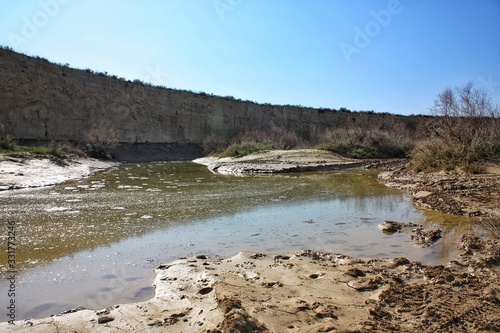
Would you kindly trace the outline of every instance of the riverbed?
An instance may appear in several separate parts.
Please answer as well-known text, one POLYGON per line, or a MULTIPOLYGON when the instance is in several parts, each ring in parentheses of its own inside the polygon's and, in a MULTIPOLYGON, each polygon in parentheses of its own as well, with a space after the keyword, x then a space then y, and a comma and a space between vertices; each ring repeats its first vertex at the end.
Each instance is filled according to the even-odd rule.
MULTIPOLYGON (((0 192, 0 205, 2 225, 10 221, 16 225, 17 289, 17 318, 39 318, 81 306, 96 309, 119 303, 129 303, 149 299, 153 294, 152 282, 154 266, 182 257, 203 254, 215 257, 231 255, 240 251, 275 253, 308 249, 341 253, 357 257, 403 257, 429 264, 446 263, 457 255, 456 242, 462 234, 476 227, 474 221, 466 218, 415 209, 408 194, 389 188, 377 180, 377 172, 360 169, 242 177, 214 174, 201 165, 183 162, 119 165, 84 179, 71 181, 52 187, 0 192), (384 220, 418 223, 428 228, 444 229, 442 240, 427 248, 414 247, 407 234, 384 235, 376 226, 384 220)), ((5 291, 6 260, 4 256, 0 262, 2 268, 0 288, 5 291)), ((6 247, 6 230, 2 234, 2 248, 6 247)), ((5 293, 0 296, 3 305, 7 301, 5 293)))

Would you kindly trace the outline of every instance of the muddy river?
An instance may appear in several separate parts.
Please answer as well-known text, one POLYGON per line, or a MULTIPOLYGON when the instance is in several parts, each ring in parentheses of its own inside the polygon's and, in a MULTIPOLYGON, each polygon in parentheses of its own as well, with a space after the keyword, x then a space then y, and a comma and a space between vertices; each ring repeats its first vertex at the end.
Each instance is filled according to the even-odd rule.
MULTIPOLYGON (((96 174, 90 178, 65 183, 54 187, 0 192, 0 218, 3 228, 1 241, 2 251, 7 252, 8 224, 16 224, 16 287, 17 319, 44 317, 77 307, 97 308, 149 299, 153 294, 151 283, 154 266, 182 257, 200 254, 223 257, 241 251, 265 252, 272 253, 308 249, 340 253, 358 257, 377 256, 404 257, 430 264, 445 263, 458 254, 455 245, 460 235, 476 226, 473 220, 416 209, 407 194, 386 187, 377 180, 377 172, 361 170, 298 173, 285 175, 238 177, 213 174, 203 166, 191 163, 153 163, 123 165, 96 174), (444 237, 429 248, 419 248, 412 245, 407 234, 383 235, 376 226, 384 220, 419 223, 427 227, 444 229, 444 237)), ((0 289, 0 304, 8 304, 7 255, 0 257, 1 276, 0 289)), ((0 321, 8 321, 3 315, 0 321)))

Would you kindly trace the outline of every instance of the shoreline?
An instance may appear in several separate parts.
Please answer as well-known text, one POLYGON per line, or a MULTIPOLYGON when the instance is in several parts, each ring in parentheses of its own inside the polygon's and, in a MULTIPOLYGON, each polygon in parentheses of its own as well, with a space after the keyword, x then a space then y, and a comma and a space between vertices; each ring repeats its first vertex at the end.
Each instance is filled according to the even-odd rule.
POLYGON ((444 266, 428 266, 402 258, 355 258, 339 254, 304 251, 271 256, 263 253, 238 253, 228 258, 212 259, 204 255, 181 259, 156 267, 154 276, 155 296, 147 301, 130 304, 121 304, 98 310, 75 309, 44 319, 16 321, 14 326, 0 322, 0 328, 8 327, 11 332, 56 332, 76 330, 80 332, 146 331, 153 332, 327 332, 335 331, 354 332, 390 331, 411 332, 478 332, 499 329, 500 289, 498 273, 488 267, 499 260, 498 242, 484 241, 472 235, 465 235, 460 244, 463 253, 459 260, 444 266))
POLYGON ((443 172, 427 173, 420 173, 410 172, 401 167, 388 171, 381 172, 378 177, 379 180, 389 187, 398 189, 410 194, 415 205, 420 208, 434 210, 449 214, 474 217, 496 218, 500 218, 500 171, 496 165, 486 172, 482 174, 466 175, 452 174, 443 172))
POLYGON ((241 157, 204 157, 193 160, 194 163, 205 165, 211 172, 227 175, 241 176, 259 174, 289 173, 294 172, 334 170, 352 168, 358 168, 363 166, 369 164, 369 161, 356 159, 346 158, 334 153, 326 151, 314 149, 295 149, 293 150, 275 150, 253 154, 241 157))
POLYGON ((0 193, 7 190, 11 190, 32 188, 50 186, 66 182, 65 181, 87 177, 96 172, 104 170, 111 167, 119 165, 117 161, 106 161, 85 157, 72 158, 67 160, 58 160, 45 157, 41 158, 33 157, 20 157, 8 155, 2 155, 0 158, 0 193))

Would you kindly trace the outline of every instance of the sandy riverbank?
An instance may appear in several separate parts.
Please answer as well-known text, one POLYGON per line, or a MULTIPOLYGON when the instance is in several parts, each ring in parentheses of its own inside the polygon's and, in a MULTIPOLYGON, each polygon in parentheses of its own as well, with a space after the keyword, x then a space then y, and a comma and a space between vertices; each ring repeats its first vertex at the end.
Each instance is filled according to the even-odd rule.
POLYGON ((369 163, 363 160, 346 158, 334 153, 326 151, 313 149, 296 149, 294 150, 277 150, 253 154, 246 156, 237 158, 231 157, 220 158, 216 157, 205 157, 194 160, 193 162, 208 166, 209 170, 222 174, 239 175, 271 173, 280 173, 310 171, 330 170, 360 167, 369 163))
POLYGON ((120 164, 113 161, 104 161, 91 158, 78 157, 67 160, 60 160, 48 158, 39 158, 4 155, 0 155, 0 190, 5 190, 38 187, 54 185, 60 183, 73 179, 87 177, 94 172, 108 168, 120 164))
POLYGON ((500 288, 498 274, 489 267, 499 260, 498 243, 483 241, 469 234, 462 239, 460 246, 464 252, 460 259, 445 266, 427 266, 401 258, 387 259, 357 259, 337 254, 319 253, 308 251, 271 256, 257 253, 239 253, 226 259, 211 259, 202 255, 173 262, 156 268, 154 282, 156 288, 155 297, 148 301, 132 304, 116 305, 106 309, 94 310, 79 309, 48 318, 18 322, 14 325, 0 324, 0 331, 8 327, 11 332, 170 332, 438 332, 487 332, 500 330, 500 288))

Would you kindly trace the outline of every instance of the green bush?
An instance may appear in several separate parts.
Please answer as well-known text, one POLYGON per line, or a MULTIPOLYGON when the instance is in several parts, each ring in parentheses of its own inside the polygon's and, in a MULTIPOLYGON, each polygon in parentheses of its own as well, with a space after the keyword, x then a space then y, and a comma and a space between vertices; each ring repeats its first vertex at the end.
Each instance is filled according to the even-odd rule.
POLYGON ((58 142, 52 141, 49 145, 47 150, 47 154, 54 156, 58 158, 63 159, 69 158, 72 156, 85 156, 85 153, 80 149, 72 144, 68 142, 58 142))
POLYGON ((9 151, 13 151, 17 150, 18 146, 16 141, 9 135, 5 134, 0 136, 0 149, 2 150, 9 151))
POLYGON ((480 152, 472 151, 465 152, 462 147, 456 145, 452 142, 439 138, 432 138, 420 143, 412 152, 409 166, 413 170, 419 172, 430 172, 443 170, 446 171, 463 171, 469 173, 478 173, 484 171, 484 168, 480 162, 480 152))
POLYGON ((321 142, 316 148, 334 152, 347 157, 358 158, 400 158, 407 157, 413 147, 413 143, 409 140, 405 138, 392 135, 385 131, 375 130, 347 129, 337 129, 323 134, 321 142))
POLYGON ((270 143, 264 144, 266 143, 248 142, 241 142, 243 143, 232 144, 219 154, 219 156, 224 157, 240 157, 248 155, 255 153, 267 151, 277 149, 270 143))
POLYGON ((225 140, 221 137, 215 136, 208 136, 203 142, 203 148, 206 155, 212 154, 224 157, 239 157, 248 155, 253 153, 271 150, 284 149, 293 149, 304 144, 304 140, 294 132, 288 130, 277 128, 273 128, 268 131, 260 130, 250 130, 236 136, 230 140, 225 140))

